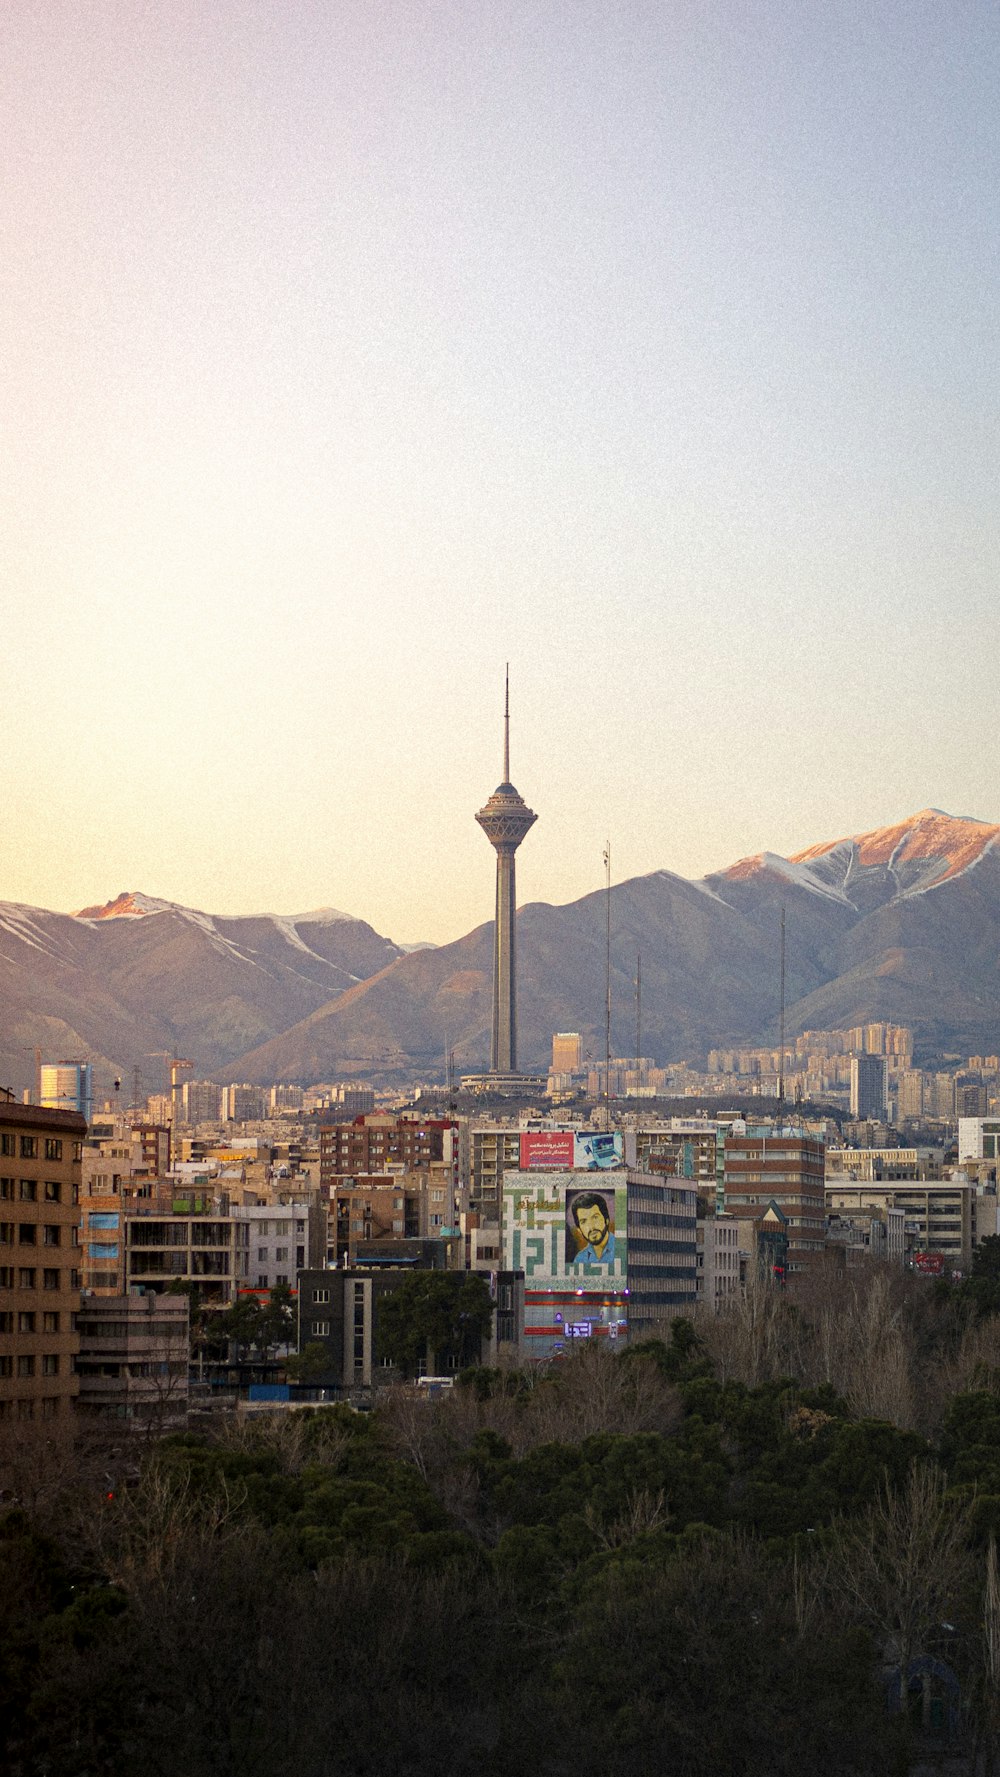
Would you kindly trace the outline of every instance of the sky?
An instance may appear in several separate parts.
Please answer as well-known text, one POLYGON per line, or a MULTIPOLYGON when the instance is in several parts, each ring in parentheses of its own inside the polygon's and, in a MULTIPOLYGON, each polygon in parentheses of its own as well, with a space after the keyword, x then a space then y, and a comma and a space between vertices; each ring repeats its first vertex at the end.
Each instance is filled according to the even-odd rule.
POLYGON ((927 806, 999 821, 996 577, 1000 528, 999 14, 991 3, 742 0, 21 0, 0 10, 0 96, 6 145, 0 191, 0 898, 69 911, 133 889, 221 914, 341 907, 399 941, 449 940, 492 916, 494 857, 473 817, 501 777, 503 674, 510 661, 513 781, 540 818, 518 853, 518 899, 565 902, 601 886, 607 838, 615 881, 663 867, 694 877, 765 849, 783 853, 896 821, 927 806))

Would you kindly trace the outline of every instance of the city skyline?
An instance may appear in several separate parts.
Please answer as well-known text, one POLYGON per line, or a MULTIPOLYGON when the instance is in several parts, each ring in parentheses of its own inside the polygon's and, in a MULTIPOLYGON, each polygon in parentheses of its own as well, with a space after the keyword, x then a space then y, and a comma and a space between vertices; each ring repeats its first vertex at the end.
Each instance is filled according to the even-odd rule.
POLYGON ((528 802, 546 811, 521 870, 521 900, 565 904, 601 886, 601 850, 610 835, 618 881, 665 869, 695 879, 767 848, 781 853, 898 822, 928 805, 1000 821, 989 736, 1000 718, 989 638, 999 544, 1000 370, 992 343, 1000 294, 993 210, 1000 169, 1000 22, 987 6, 810 10, 771 0, 754 9, 541 7, 504 12, 292 0, 281 5, 7 9, 0 21, 0 73, 9 148, 0 211, 9 248, 3 285, 5 509, 0 539, 0 647, 13 691, 0 715, 5 819, 0 830, 0 899, 69 912, 135 890, 221 915, 337 906, 403 942, 442 942, 481 923, 493 873, 468 816, 495 770, 488 720, 500 668, 511 660, 528 802))

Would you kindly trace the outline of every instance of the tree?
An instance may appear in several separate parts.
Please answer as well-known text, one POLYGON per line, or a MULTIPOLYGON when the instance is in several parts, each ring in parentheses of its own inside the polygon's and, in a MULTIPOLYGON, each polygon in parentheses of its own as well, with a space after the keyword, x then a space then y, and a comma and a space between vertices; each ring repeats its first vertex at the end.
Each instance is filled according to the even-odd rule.
POLYGON ((493 1305, 485 1278, 475 1273, 434 1272, 411 1272, 392 1293, 379 1302, 376 1345, 379 1357, 395 1363, 407 1376, 415 1372, 423 1360, 431 1372, 441 1363, 468 1364, 478 1360, 483 1340, 488 1337, 492 1321, 493 1305))

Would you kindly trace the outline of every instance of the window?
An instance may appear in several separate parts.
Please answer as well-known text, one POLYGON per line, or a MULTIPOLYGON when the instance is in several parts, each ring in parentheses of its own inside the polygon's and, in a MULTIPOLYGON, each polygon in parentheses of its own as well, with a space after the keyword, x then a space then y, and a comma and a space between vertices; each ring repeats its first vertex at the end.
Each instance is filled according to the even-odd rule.
POLYGON ((13 1358, 7 1354, 0 1357, 0 1378, 10 1378, 13 1373, 13 1358))
POLYGON ((36 1316, 34 1311, 20 1311, 18 1315, 18 1332, 22 1334, 27 1334, 34 1333, 36 1329, 36 1316))
POLYGON ((278 1246, 276 1250, 275 1258, 278 1263, 283 1262, 287 1262, 288 1258, 288 1250, 287 1246, 278 1246))
POLYGON ((12 1177, 2 1177, 0 1180, 0 1200, 9 1201, 13 1201, 14 1197, 14 1186, 15 1182, 12 1177))
POLYGON ((37 1158, 37 1138, 32 1136, 21 1135, 20 1140, 20 1158, 37 1158))
POLYGON ((287 1274, 278 1274, 275 1282, 279 1285, 287 1285, 289 1281, 287 1274))
POLYGON ((46 1202, 61 1202, 61 1184, 57 1181, 46 1181, 44 1185, 44 1198, 46 1202))
POLYGON ((57 1269, 49 1269, 47 1268, 43 1270, 43 1288, 46 1290, 58 1290, 60 1287, 60 1271, 57 1269))
POLYGON ((317 1288, 312 1291, 312 1301, 315 1303, 328 1303, 330 1300, 330 1292, 328 1288, 317 1288))
POLYGON ((0 1154, 7 1156, 13 1156, 15 1152, 15 1138, 13 1133, 5 1131, 0 1134, 0 1154))
POLYGON ((37 1228, 36 1224, 19 1224, 19 1244, 35 1246, 37 1238, 37 1228))
POLYGON ((44 1149, 45 1160, 50 1160, 61 1161, 63 1145, 61 1138, 45 1138, 44 1149))
POLYGON ((43 1315, 43 1332, 48 1333, 58 1333, 60 1330, 60 1315, 58 1311, 46 1311, 43 1315))
POLYGON ((61 1230, 59 1225, 46 1224, 43 1228, 43 1245, 54 1247, 61 1245, 61 1230))
POLYGON ((55 1354, 48 1354, 42 1357, 41 1370, 42 1376, 53 1376, 59 1374, 59 1357, 55 1354))
POLYGON ((329 1336, 330 1330, 330 1321, 313 1321, 311 1330, 314 1337, 320 1338, 329 1336))
POLYGON ((13 1223, 0 1221, 0 1243, 12 1244, 14 1240, 14 1227, 13 1223))
POLYGON ((21 1179, 20 1184, 19 1196, 21 1201, 35 1202, 37 1199, 37 1185, 36 1181, 32 1180, 21 1179))
POLYGON ((58 1399, 53 1397, 48 1397, 41 1400, 41 1414, 42 1418, 53 1418, 57 1416, 59 1405, 58 1399))
POLYGON ((257 1256, 258 1258, 258 1263, 268 1263, 268 1247, 259 1247, 257 1256))
POLYGON ((12 1311, 0 1311, 0 1334, 8 1334, 13 1332, 14 1328, 14 1319, 12 1311))
POLYGON ((34 1289, 36 1286, 36 1270, 33 1268, 20 1268, 18 1274, 18 1287, 21 1289, 34 1289))

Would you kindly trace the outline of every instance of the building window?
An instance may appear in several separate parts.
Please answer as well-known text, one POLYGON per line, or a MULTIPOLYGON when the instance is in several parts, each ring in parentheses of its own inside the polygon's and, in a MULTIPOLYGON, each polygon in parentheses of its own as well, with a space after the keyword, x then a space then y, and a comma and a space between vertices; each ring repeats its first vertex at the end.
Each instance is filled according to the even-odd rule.
POLYGON ((330 1330, 330 1321, 313 1321, 311 1330, 314 1337, 320 1338, 329 1336, 330 1330))
POLYGON ((61 1138, 45 1138, 44 1148, 45 1160, 61 1161, 62 1157, 63 1144, 61 1138))
POLYGON ((37 1138, 25 1135, 21 1135, 20 1140, 20 1158, 37 1158, 37 1138))
POLYGON ((41 1369, 42 1376, 53 1376, 59 1374, 59 1357, 55 1354, 47 1354, 42 1356, 41 1369))
POLYGON ((259 1265, 260 1264, 264 1264, 268 1262, 268 1247, 259 1247, 257 1255, 259 1265))
POLYGON ((33 1334, 36 1329, 36 1316, 34 1311, 20 1311, 18 1315, 18 1332, 22 1334, 33 1334))
POLYGON ((19 1244, 35 1246, 37 1238, 37 1228, 35 1224, 19 1224, 19 1244))
POLYGON ((52 1247, 61 1245, 61 1230, 59 1225, 46 1224, 43 1228, 43 1244, 52 1247))
POLYGON ((312 1290, 312 1301, 315 1303, 328 1303, 330 1300, 330 1292, 328 1288, 318 1289, 312 1290))
POLYGON ((15 1152, 15 1139, 12 1133, 5 1131, 0 1134, 0 1154, 8 1156, 13 1156, 15 1152))
POLYGON ((46 1181, 44 1185, 44 1198, 46 1202, 55 1202, 57 1203, 61 1201, 61 1184, 57 1181, 46 1181))
POLYGON ((14 1320, 12 1311, 0 1311, 0 1334, 8 1334, 13 1332, 14 1328, 14 1320))
POLYGON ((0 1200, 9 1201, 14 1201, 14 1188, 15 1182, 12 1177, 4 1177, 0 1179, 0 1200))
POLYGON ((46 1333, 58 1333, 60 1330, 60 1315, 58 1311, 48 1311, 43 1314, 43 1331, 46 1333))
POLYGON ((13 1358, 9 1355, 2 1355, 0 1358, 0 1378, 10 1378, 13 1374, 13 1358))
POLYGON ((13 1244, 14 1238, 14 1225, 10 1222, 0 1222, 0 1243, 13 1244))
POLYGON ((288 1248, 284 1246, 278 1246, 276 1250, 275 1258, 277 1263, 287 1262, 288 1258, 288 1248))
POLYGON ((21 1201, 34 1202, 37 1200, 37 1186, 36 1181, 23 1179, 20 1182, 19 1196, 21 1201))
POLYGON ((36 1270, 33 1268, 20 1268, 18 1274, 18 1287, 21 1289, 34 1289, 36 1286, 36 1270))
POLYGON ((58 1290, 60 1287, 60 1271, 54 1268, 50 1269, 47 1268, 43 1270, 43 1288, 46 1290, 58 1290))

